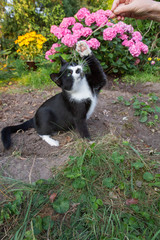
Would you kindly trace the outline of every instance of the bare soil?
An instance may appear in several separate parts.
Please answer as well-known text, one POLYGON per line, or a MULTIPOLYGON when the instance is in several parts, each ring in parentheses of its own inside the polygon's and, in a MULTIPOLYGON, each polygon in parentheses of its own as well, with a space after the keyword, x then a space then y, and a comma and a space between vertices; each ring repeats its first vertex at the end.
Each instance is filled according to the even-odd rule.
MULTIPOLYGON (((134 116, 134 111, 132 107, 128 107, 121 103, 115 103, 118 96, 122 96, 126 99, 130 99, 134 95, 142 92, 144 99, 148 98, 147 94, 153 92, 160 97, 160 83, 148 83, 141 85, 131 86, 123 83, 115 85, 111 79, 108 84, 99 95, 99 100, 96 109, 94 113, 88 121, 88 126, 93 140, 95 141, 105 135, 111 133, 130 142, 141 152, 149 153, 153 151, 160 152, 160 124, 157 124, 155 128, 150 128, 145 124, 140 123, 138 117, 134 116)), ((52 169, 56 167, 61 167, 68 161, 69 155, 74 154, 74 143, 80 137, 76 131, 73 132, 59 133, 53 138, 60 141, 60 147, 51 147, 37 135, 34 129, 32 129, 25 132, 19 132, 13 135, 12 136, 13 145, 10 150, 5 151, 1 142, 0 143, 0 174, 9 177, 26 181, 35 181, 41 178, 46 179, 53 176, 52 169)), ((42 91, 38 90, 34 90, 34 91, 24 87, 18 87, 15 85, 7 86, 7 90, 3 88, 0 95, 0 131, 4 126, 18 124, 28 119, 32 118, 36 110, 44 101, 60 91, 60 89, 56 87, 52 89, 46 89, 42 91)))

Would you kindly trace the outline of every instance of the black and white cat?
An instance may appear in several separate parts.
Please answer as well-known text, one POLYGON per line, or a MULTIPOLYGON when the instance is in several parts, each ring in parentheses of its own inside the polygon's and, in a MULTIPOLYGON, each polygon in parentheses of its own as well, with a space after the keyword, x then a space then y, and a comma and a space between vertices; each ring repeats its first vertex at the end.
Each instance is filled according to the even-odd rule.
POLYGON ((62 92, 52 97, 42 104, 37 111, 33 118, 21 124, 14 126, 10 126, 3 128, 1 134, 1 138, 5 149, 9 149, 11 145, 11 134, 16 132, 19 130, 27 131, 30 128, 34 128, 42 139, 46 141, 49 145, 54 146, 59 146, 59 142, 50 137, 56 132, 61 131, 65 131, 76 127, 82 138, 90 138, 90 136, 87 125, 87 121, 93 112, 97 102, 97 96, 102 87, 106 84, 106 76, 99 62, 94 55, 85 41, 79 41, 76 46, 76 50, 80 55, 87 63, 90 69, 90 73, 84 74, 82 66, 73 63, 71 64, 67 62, 61 58, 61 68, 59 73, 50 75, 51 79, 62 89, 62 92))

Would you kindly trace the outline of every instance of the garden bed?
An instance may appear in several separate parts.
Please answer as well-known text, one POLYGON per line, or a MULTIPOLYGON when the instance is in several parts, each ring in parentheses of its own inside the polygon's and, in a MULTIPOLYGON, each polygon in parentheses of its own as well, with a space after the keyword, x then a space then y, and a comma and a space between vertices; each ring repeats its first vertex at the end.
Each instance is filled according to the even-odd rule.
MULTIPOLYGON (((99 101, 96 110, 92 116, 88 121, 88 124, 93 142, 105 135, 110 134, 116 135, 126 141, 128 141, 140 152, 148 155, 151 154, 154 159, 158 159, 158 152, 160 152, 160 125, 158 121, 153 124, 148 125, 139 121, 139 117, 134 116, 135 110, 130 99, 135 95, 141 102, 143 101, 151 104, 148 94, 151 93, 160 97, 160 83, 147 83, 143 85, 141 84, 135 86, 127 85, 121 82, 119 85, 113 84, 113 81, 109 81, 109 86, 106 86, 101 93, 99 97, 99 101), (124 104, 126 101, 130 101, 130 105, 124 104)), ((68 157, 75 152, 74 143, 78 142, 79 136, 76 131, 72 132, 60 133, 53 138, 60 141, 60 147, 51 147, 39 137, 33 129, 32 129, 24 133, 19 133, 12 135, 13 145, 9 151, 4 151, 1 141, 0 144, 0 160, 1 174, 4 176, 10 177, 27 181, 35 181, 41 178, 46 179, 53 176, 52 169, 56 167, 60 167, 68 161, 68 157)), ((1 92, 0 109, 1 107, 0 120, 1 118, 0 129, 8 125, 17 124, 28 119, 32 118, 37 108, 47 99, 58 92, 59 92, 59 88, 55 87, 52 89, 46 89, 42 91, 38 90, 33 90, 23 87, 18 87, 14 84, 9 86, 7 90, 4 87, 1 92)), ((158 99, 155 106, 160 107, 160 103, 158 99)), ((151 114, 148 121, 153 122, 151 114)), ((155 115, 159 116, 159 112, 155 115)))

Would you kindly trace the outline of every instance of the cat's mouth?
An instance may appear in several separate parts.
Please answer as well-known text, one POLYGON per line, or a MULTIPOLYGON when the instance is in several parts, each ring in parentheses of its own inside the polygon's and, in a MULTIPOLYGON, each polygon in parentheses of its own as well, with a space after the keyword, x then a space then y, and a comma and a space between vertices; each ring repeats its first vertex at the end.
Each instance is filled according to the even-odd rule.
POLYGON ((85 74, 84 73, 84 72, 82 72, 80 73, 80 77, 82 80, 85 74))

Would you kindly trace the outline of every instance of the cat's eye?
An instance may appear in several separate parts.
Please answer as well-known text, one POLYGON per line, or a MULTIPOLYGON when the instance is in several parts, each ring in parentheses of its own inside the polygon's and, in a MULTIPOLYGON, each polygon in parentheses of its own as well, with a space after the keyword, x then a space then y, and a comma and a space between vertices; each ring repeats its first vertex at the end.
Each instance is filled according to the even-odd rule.
POLYGON ((81 72, 81 69, 79 67, 76 71, 77 74, 81 72))
POLYGON ((73 71, 71 70, 70 69, 67 73, 67 77, 70 77, 71 76, 73 71))

